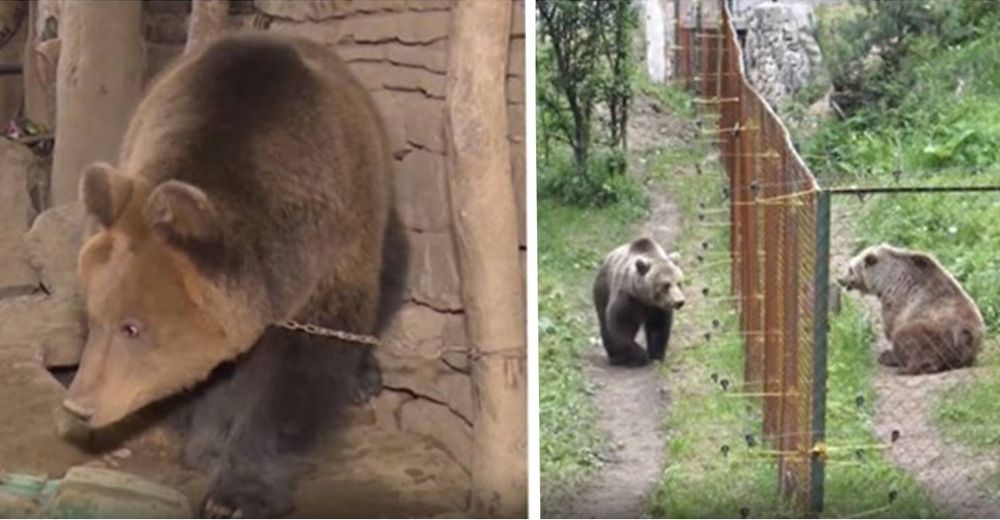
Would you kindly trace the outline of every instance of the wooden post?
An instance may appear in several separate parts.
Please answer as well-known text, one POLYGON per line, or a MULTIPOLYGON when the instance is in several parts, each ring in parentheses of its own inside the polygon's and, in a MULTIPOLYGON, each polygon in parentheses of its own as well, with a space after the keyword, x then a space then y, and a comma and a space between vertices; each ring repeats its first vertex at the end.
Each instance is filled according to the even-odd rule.
POLYGON ((47 84, 42 80, 45 76, 42 66, 46 57, 39 52, 38 46, 41 42, 36 31, 37 19, 39 15, 37 2, 32 0, 29 4, 27 27, 28 31, 23 51, 22 61, 23 65, 22 75, 24 98, 24 113, 27 118, 51 130, 54 124, 55 111, 54 102, 53 84, 47 84))
POLYGON ((193 0, 186 45, 184 53, 189 53, 216 38, 229 28, 229 0, 193 0))
POLYGON ((525 281, 519 255, 515 193, 511 176, 505 89, 511 10, 510 1, 456 2, 452 16, 445 112, 451 209, 455 231, 467 331, 471 349, 474 400, 471 509, 472 516, 524 517, 527 512, 526 429, 526 378, 525 281))
POLYGON ((86 165, 99 160, 117 163, 119 147, 130 117, 141 93, 143 66, 141 16, 143 3, 130 0, 106 0, 97 2, 71 1, 63 4, 59 30, 61 43, 56 82, 56 134, 53 171, 52 202, 56 205, 76 200, 79 173, 86 165))

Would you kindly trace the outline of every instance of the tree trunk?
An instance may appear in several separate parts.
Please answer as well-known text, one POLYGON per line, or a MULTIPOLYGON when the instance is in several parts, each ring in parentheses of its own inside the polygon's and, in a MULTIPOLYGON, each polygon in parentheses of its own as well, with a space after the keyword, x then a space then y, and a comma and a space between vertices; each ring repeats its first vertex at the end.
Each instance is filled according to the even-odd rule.
POLYGON ((188 32, 188 36, 185 48, 185 53, 190 53, 194 50, 208 43, 219 36, 229 28, 229 0, 193 0, 188 32))
POLYGON ((120 144, 130 117, 141 93, 143 66, 143 54, 141 24, 142 3, 129 0, 106 0, 97 2, 70 1, 64 3, 60 25, 61 48, 57 69, 56 92, 56 134, 53 171, 52 202, 56 205, 76 200, 79 173, 87 165, 95 161, 117 162, 120 144))
MULTIPOLYGON (((37 19, 39 15, 37 2, 30 2, 27 20, 28 31, 23 51, 22 62, 23 66, 22 75, 24 98, 24 115, 29 119, 51 130, 55 121, 55 108, 54 83, 45 81, 50 77, 54 77, 54 61, 52 70, 42 70, 47 63, 47 56, 38 51, 38 46, 42 42, 36 31, 37 19)), ((54 42, 50 45, 58 46, 58 42, 54 42)))
POLYGON ((511 175, 505 88, 511 6, 509 1, 458 2, 453 9, 446 96, 446 124, 451 208, 455 231, 467 331, 470 342, 475 403, 473 435, 471 514, 475 516, 525 517, 527 510, 526 432, 526 348, 524 275, 519 256, 515 192, 511 175))

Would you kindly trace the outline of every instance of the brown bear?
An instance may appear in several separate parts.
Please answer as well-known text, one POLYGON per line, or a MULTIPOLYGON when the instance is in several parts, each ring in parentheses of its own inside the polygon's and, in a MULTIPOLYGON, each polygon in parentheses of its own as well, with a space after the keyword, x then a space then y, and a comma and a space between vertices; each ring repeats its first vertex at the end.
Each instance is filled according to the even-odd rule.
POLYGON ((663 361, 672 326, 673 312, 684 305, 683 273, 676 264, 677 254, 667 255, 663 248, 648 238, 640 238, 612 250, 604 259, 596 277, 593 289, 593 298, 598 318, 602 342, 612 365, 643 366, 651 359, 663 361), (634 339, 640 327, 644 327, 647 349, 643 349, 634 339))
POLYGON ((985 330, 985 324, 977 306, 952 275, 933 257, 927 253, 903 249, 883 243, 866 249, 850 260, 844 274, 838 281, 846 289, 856 289, 862 294, 873 294, 880 299, 885 337, 891 342, 891 349, 881 353, 878 359, 883 366, 898 367, 902 374, 921 374, 971 366, 980 352, 985 330))
POLYGON ((173 417, 185 434, 184 461, 209 473, 210 486, 201 511, 203 515, 266 517, 290 512, 293 482, 305 466, 300 453, 337 420, 345 406, 379 392, 382 383, 370 345, 275 326, 289 320, 359 335, 377 335, 400 304, 408 250, 392 205, 391 151, 381 119, 368 93, 336 55, 316 44, 283 36, 229 35, 172 65, 155 81, 130 122, 117 167, 96 163, 81 174, 81 200, 98 228, 81 249, 79 267, 90 330, 82 360, 63 405, 85 428, 102 429, 157 401, 177 402, 173 417))

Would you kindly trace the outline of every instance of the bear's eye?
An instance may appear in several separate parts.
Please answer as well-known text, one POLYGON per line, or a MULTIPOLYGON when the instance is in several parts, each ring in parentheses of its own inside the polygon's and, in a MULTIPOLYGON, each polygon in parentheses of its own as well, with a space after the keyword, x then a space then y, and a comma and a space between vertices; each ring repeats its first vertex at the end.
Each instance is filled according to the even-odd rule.
POLYGON ((668 282, 663 285, 663 290, 666 291, 670 289, 671 287, 671 283, 668 282))
POLYGON ((120 329, 122 334, 127 337, 132 338, 138 337, 140 333, 140 329, 139 325, 133 322, 127 322, 122 324, 120 329))

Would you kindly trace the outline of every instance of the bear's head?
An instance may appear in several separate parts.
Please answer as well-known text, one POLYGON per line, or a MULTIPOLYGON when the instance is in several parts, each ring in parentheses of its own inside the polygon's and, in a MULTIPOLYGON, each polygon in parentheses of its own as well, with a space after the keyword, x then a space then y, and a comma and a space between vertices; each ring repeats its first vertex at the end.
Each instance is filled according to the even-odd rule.
POLYGON ((78 370, 62 406, 88 428, 99 428, 111 424, 150 403, 186 389, 205 379, 216 366, 248 350, 266 326, 246 295, 235 287, 207 261, 222 248, 223 224, 215 204, 200 188, 173 179, 152 188, 141 178, 125 176, 106 164, 95 164, 84 170, 79 191, 85 210, 101 227, 82 247, 79 259, 79 271, 90 331, 78 370))
POLYGON ((679 309, 685 304, 685 297, 683 293, 683 274, 677 263, 679 256, 673 252, 670 256, 643 255, 635 258, 634 265, 638 278, 636 286, 639 292, 638 296, 646 304, 664 309, 679 309))
POLYGON ((903 249, 884 243, 864 249, 852 258, 837 282, 847 290, 855 289, 864 294, 872 294, 880 296, 891 286, 895 286, 901 283, 914 283, 916 273, 927 273, 931 270, 936 270, 937 263, 926 254, 903 249))

